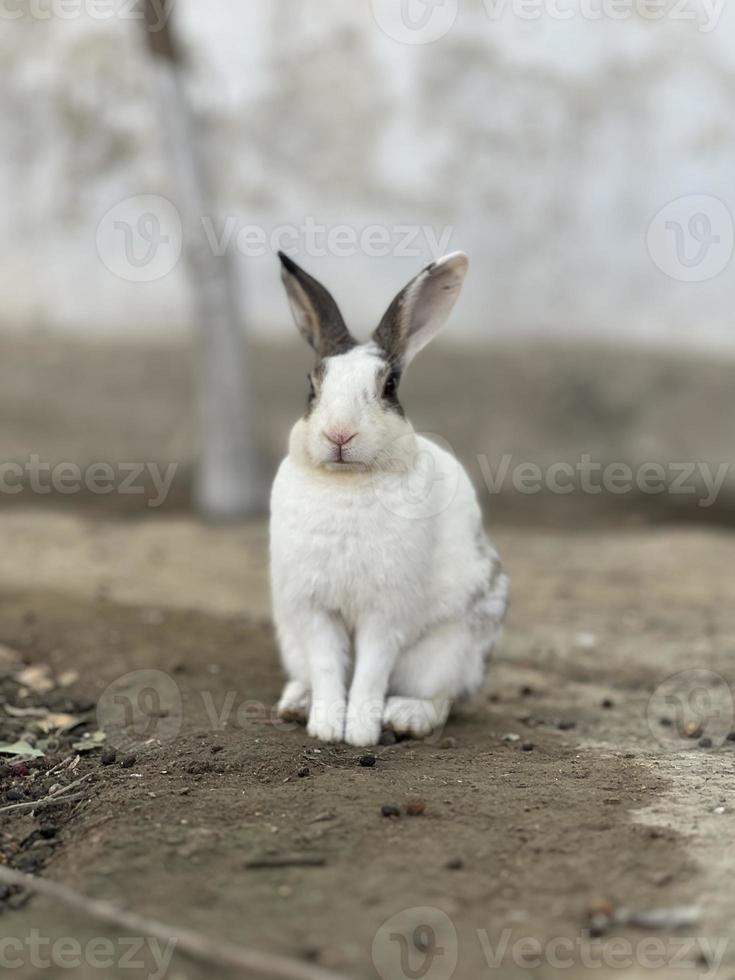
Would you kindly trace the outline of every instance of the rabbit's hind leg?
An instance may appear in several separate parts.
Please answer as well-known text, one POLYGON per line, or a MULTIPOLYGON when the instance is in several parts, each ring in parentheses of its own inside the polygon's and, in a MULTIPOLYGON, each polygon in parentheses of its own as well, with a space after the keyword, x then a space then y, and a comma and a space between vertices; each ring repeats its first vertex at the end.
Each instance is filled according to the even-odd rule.
POLYGON ((453 620, 437 624, 414 645, 400 655, 392 674, 383 719, 383 726, 397 733, 424 737, 442 726, 446 722, 454 701, 476 692, 483 686, 486 669, 488 646, 487 636, 480 638, 473 622, 453 620))
POLYGON ((386 700, 382 718, 382 726, 398 735, 404 735, 419 738, 425 737, 443 726, 449 714, 452 703, 450 699, 441 697, 426 699, 391 696, 386 700))

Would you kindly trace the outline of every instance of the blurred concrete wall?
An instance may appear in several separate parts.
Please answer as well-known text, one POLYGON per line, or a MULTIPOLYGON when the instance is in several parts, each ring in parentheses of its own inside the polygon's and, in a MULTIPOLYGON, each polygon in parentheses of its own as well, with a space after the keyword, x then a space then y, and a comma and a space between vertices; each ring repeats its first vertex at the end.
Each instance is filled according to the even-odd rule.
MULTIPOLYGON (((492 522, 577 528, 602 522, 691 521, 735 525, 735 465, 732 461, 732 420, 735 416, 735 365, 722 359, 641 350, 634 358, 625 348, 555 344, 493 346, 467 351, 434 345, 422 354, 401 385, 401 400, 415 428, 454 451, 475 483, 481 504, 492 522)), ((91 344, 87 339, 52 334, 42 337, 0 337, 0 511, 10 506, 52 506, 92 513, 154 514, 161 501, 167 511, 190 508, 192 468, 197 446, 192 386, 191 345, 169 337, 137 344, 115 338, 91 344), (114 486, 91 488, 67 471, 70 463, 92 477, 101 465, 118 473, 114 486), (151 467, 162 477, 173 468, 173 479, 165 494, 151 482, 151 467), (135 476, 132 485, 122 486, 125 474, 135 476)), ((266 470, 273 472, 285 453, 289 429, 305 407, 309 353, 295 340, 284 344, 256 343, 252 351, 258 408, 257 440, 266 470)))
MULTIPOLYGON (((732 348, 733 240, 735 149, 735 10, 720 0, 420 0, 207 0, 177 0, 173 15, 190 60, 191 91, 215 176, 215 214, 205 216, 213 247, 230 247, 240 266, 248 324, 265 337, 292 331, 271 251, 279 244, 330 284, 358 332, 370 329, 400 284, 435 253, 461 247, 472 255, 473 270, 452 328, 454 337, 471 339, 565 335, 732 348)), ((158 131, 151 73, 133 1, 49 0, 17 1, 0 14, 2 89, 0 184, 1 326, 114 334, 184 331, 192 317, 186 279, 177 255, 176 212, 160 199, 175 197, 158 131)))

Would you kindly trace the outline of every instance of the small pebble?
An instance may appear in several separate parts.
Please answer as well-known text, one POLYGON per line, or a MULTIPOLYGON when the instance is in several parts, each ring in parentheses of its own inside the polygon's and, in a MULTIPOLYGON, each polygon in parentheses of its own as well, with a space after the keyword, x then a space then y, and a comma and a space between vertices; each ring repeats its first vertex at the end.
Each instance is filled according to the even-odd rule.
POLYGON ((605 899, 594 899, 589 905, 587 910, 588 930, 591 937, 598 938, 602 936, 606 933, 614 919, 615 915, 614 909, 610 902, 605 899))
POLYGON ((516 742, 520 741, 520 736, 515 733, 508 733, 503 736, 502 740, 509 743, 516 742))
POLYGON ((400 817, 400 808, 393 804, 384 804, 381 809, 381 812, 384 817, 392 818, 396 818, 400 817))
POLYGON ((557 722, 557 728, 562 731, 568 731, 576 728, 576 722, 569 720, 561 720, 557 722))
POLYGON ((25 795, 23 791, 19 789, 14 789, 9 790, 6 794, 6 799, 10 802, 15 802, 22 801, 25 795))
POLYGON ((102 752, 100 758, 101 765, 108 766, 114 764, 116 760, 117 756, 116 750, 111 747, 106 747, 102 752))
POLYGON ((404 808, 407 815, 414 816, 422 815, 425 811, 426 805, 425 801, 417 798, 407 801, 404 808))
POLYGON ((521 747, 523 752, 528 752, 533 751, 535 747, 534 743, 528 741, 524 741, 521 747))
POLYGON ((575 638, 575 644, 578 648, 589 650, 593 649, 597 646, 598 642, 597 636, 591 632, 579 632, 575 638))
POLYGON ((297 771, 297 776, 301 778, 310 777, 310 770, 308 766, 301 766, 297 771))
POLYGON ((459 857, 456 857, 449 860, 446 865, 447 869, 452 870, 459 870, 463 868, 464 864, 463 859, 459 857))
POLYGON ((120 764, 124 768, 132 768, 135 764, 137 760, 136 756, 133 754, 128 754, 122 759, 120 764))
POLYGON ((586 633, 577 633, 574 639, 575 646, 577 646, 582 650, 593 650, 597 645, 597 636, 593 633, 586 633))
POLYGON ((711 737, 702 737, 698 743, 699 747, 707 749, 712 747, 713 743, 711 737))
POLYGON ((216 754, 220 752, 225 748, 222 744, 215 744, 213 745, 212 745, 210 750, 212 754, 216 754))
POLYGON ((359 765, 362 767, 371 768, 375 766, 376 762, 376 758, 373 754, 367 753, 359 757, 359 765))

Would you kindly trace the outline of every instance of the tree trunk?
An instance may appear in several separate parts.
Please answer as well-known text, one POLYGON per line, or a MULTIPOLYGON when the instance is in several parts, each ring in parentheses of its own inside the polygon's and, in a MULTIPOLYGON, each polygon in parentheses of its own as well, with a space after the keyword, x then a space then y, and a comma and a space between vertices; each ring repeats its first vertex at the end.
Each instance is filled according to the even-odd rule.
POLYGON ((184 84, 182 65, 169 25, 170 17, 160 27, 160 1, 146 0, 146 32, 152 53, 162 132, 171 167, 175 199, 184 229, 184 255, 192 283, 199 327, 196 385, 198 406, 199 450, 195 476, 195 505, 208 519, 221 520, 234 519, 258 512, 264 508, 264 486, 254 439, 254 400, 245 334, 242 330, 234 268, 229 253, 219 256, 214 253, 205 233, 204 217, 212 215, 205 158, 196 136, 184 84))

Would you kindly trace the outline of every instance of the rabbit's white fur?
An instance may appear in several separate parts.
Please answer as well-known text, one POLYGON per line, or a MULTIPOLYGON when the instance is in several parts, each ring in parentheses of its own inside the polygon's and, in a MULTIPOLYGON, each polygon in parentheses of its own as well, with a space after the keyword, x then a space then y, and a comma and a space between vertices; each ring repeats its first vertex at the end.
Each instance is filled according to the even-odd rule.
POLYGON ((288 453, 274 481, 271 505, 271 559, 273 608, 284 667, 289 677, 278 708, 283 717, 308 717, 308 732, 319 739, 363 746, 378 743, 382 728, 416 736, 427 735, 445 721, 453 701, 478 691, 483 684, 488 658, 498 636, 506 608, 507 582, 496 554, 485 537, 480 510, 468 476, 451 453, 415 433, 398 406, 385 402, 385 375, 399 364, 400 371, 442 324, 452 305, 467 264, 464 256, 456 254, 429 267, 397 298, 387 328, 379 328, 372 342, 340 352, 345 335, 332 333, 332 348, 325 333, 314 341, 311 331, 327 318, 320 297, 300 295, 291 278, 299 274, 308 294, 313 281, 285 259, 284 277, 295 312, 311 321, 305 332, 323 358, 312 408, 292 429, 288 453), (396 349, 386 354, 385 336, 403 330, 396 349), (339 449, 324 433, 352 436, 339 449))

